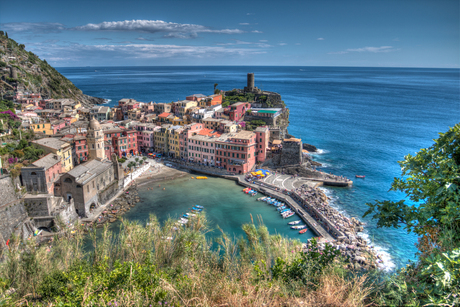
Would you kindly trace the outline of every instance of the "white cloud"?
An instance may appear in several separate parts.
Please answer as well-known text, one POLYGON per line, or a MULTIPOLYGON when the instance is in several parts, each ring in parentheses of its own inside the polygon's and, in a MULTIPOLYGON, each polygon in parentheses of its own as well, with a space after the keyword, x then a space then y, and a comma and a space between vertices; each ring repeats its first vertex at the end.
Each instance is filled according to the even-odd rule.
POLYGON ((239 23, 239 25, 251 25, 248 23, 239 23))
POLYGON ((192 38, 197 36, 197 33, 207 33, 230 34, 239 34, 245 32, 239 29, 214 29, 202 25, 192 24, 186 24, 167 22, 160 20, 126 20, 124 21, 104 22, 96 24, 92 24, 92 23, 72 28, 73 30, 86 31, 126 31, 150 33, 168 33, 163 37, 170 38, 172 37, 177 38, 192 38))
POLYGON ((268 42, 268 40, 259 40, 259 42, 268 42))
POLYGON ((5 31, 10 32, 22 32, 43 33, 58 33, 67 28, 63 24, 59 23, 37 22, 38 23, 18 22, 14 22, 12 23, 6 23, 0 24, 0 28, 5 31))
POLYGON ((256 30, 254 30, 250 32, 254 33, 264 33, 262 31, 256 30))
POLYGON ((367 47, 352 49, 346 49, 345 51, 331 52, 327 53, 330 54, 344 54, 352 52, 365 52, 378 53, 382 53, 391 52, 399 50, 400 49, 395 49, 394 47, 390 46, 381 46, 379 47, 367 47))
POLYGON ((323 41, 325 39, 321 37, 319 37, 315 40, 319 41, 323 41))
POLYGON ((262 48, 272 47, 271 45, 264 43, 267 42, 265 39, 263 43, 262 40, 258 42, 251 42, 234 39, 232 43, 217 43, 217 45, 222 46, 242 45, 251 45, 262 48))
POLYGON ((57 63, 55 64, 63 63, 67 64, 72 63, 94 61, 102 60, 106 62, 115 59, 137 60, 186 58, 193 60, 193 58, 223 58, 231 56, 244 56, 267 53, 263 49, 234 47, 212 46, 168 45, 147 44, 105 45, 84 45, 78 44, 62 45, 35 43, 31 45, 31 50, 37 54, 42 58, 51 59, 57 63))
POLYGON ((280 46, 284 46, 288 44, 286 43, 279 43, 280 46))
POLYGON ((137 39, 136 37, 136 40, 147 41, 154 41, 154 39, 150 39, 142 37, 138 37, 137 39))

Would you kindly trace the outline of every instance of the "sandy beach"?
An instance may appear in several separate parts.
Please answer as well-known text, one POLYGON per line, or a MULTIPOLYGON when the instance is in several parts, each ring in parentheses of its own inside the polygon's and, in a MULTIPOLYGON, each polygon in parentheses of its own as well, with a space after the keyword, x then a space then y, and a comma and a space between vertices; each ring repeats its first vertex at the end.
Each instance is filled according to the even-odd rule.
POLYGON ((189 175, 189 172, 181 170, 176 169, 172 167, 169 167, 159 163, 155 163, 155 165, 146 170, 141 176, 134 180, 138 186, 142 186, 151 182, 155 182, 174 179, 182 177, 189 175))

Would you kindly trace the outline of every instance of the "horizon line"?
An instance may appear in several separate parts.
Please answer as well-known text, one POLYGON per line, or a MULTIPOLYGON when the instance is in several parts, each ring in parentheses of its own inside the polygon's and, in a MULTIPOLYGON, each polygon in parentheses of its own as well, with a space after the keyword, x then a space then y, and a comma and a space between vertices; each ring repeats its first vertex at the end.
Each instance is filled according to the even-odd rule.
POLYGON ((435 67, 413 66, 345 66, 337 65, 333 66, 321 65, 298 65, 300 66, 294 65, 124 65, 102 66, 94 66, 90 65, 80 66, 58 66, 52 65, 52 67, 61 68, 87 68, 110 67, 326 67, 359 68, 396 68, 429 69, 460 69, 460 67, 435 67))

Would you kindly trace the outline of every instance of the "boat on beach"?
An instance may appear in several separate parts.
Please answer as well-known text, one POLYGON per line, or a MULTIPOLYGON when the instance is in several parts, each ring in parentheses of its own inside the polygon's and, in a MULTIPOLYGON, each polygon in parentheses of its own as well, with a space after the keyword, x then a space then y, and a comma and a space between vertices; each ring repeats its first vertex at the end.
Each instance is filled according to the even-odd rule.
POLYGON ((296 220, 298 221, 293 221, 288 223, 288 225, 296 225, 302 222, 300 221, 302 220, 296 220))

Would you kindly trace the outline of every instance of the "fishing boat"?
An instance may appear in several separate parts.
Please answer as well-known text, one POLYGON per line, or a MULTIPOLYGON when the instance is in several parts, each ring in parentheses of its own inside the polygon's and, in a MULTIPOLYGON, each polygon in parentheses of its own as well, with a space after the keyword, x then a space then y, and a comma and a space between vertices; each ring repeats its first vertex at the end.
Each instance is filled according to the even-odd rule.
POLYGON ((295 213, 291 211, 291 212, 286 215, 283 216, 284 219, 292 217, 294 214, 295 216, 295 213))
POLYGON ((356 178, 365 178, 365 175, 355 175, 356 178))
POLYGON ((291 226, 291 230, 292 229, 298 230, 303 229, 307 227, 306 225, 298 225, 294 226, 291 226))
POLYGON ((300 221, 302 220, 296 220, 298 221, 293 221, 288 223, 288 225, 296 225, 302 222, 300 221))
POLYGON ((196 208, 203 209, 204 207, 199 205, 195 205, 196 208))
POLYGON ((307 232, 308 230, 309 229, 305 228, 301 230, 300 229, 299 234, 303 234, 307 232))
POLYGON ((200 212, 204 209, 193 207, 192 210, 194 210, 196 212, 200 212))

